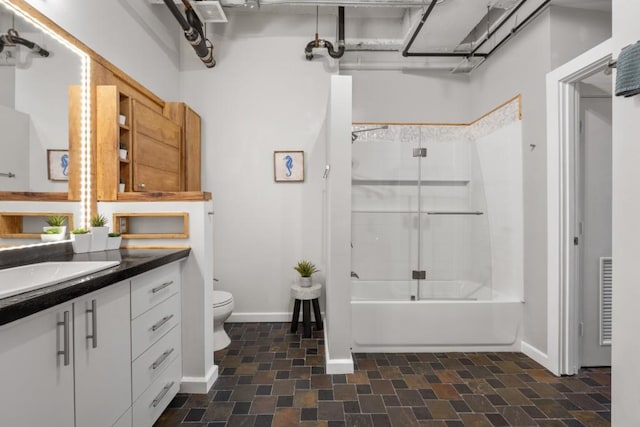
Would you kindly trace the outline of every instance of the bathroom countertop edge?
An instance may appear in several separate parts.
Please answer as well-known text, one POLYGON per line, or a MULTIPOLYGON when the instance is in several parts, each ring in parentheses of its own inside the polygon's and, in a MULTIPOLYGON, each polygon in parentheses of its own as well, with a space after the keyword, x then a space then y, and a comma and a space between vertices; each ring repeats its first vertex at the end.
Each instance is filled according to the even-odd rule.
POLYGON ((43 288, 6 298, 0 299, 0 326, 4 325, 56 306, 103 288, 174 262, 186 259, 191 251, 188 247, 183 249, 126 249, 98 252, 86 254, 68 254, 62 257, 56 257, 55 261, 120 261, 119 265, 78 278, 62 282, 43 288))

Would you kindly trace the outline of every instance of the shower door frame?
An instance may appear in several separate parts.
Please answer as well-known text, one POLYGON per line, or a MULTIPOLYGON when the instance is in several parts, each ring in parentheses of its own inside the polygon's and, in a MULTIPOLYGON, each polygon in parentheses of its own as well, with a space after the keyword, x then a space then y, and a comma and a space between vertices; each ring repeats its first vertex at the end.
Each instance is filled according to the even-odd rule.
POLYGON ((612 57, 612 43, 609 39, 547 74, 546 82, 547 88, 547 248, 547 354, 532 347, 525 352, 556 375, 575 375, 578 370, 578 298, 577 282, 579 275, 577 269, 579 253, 574 243, 574 237, 578 235, 575 229, 575 197, 576 179, 574 159, 574 148, 580 136, 579 125, 579 93, 575 85, 585 78, 608 67, 612 57))

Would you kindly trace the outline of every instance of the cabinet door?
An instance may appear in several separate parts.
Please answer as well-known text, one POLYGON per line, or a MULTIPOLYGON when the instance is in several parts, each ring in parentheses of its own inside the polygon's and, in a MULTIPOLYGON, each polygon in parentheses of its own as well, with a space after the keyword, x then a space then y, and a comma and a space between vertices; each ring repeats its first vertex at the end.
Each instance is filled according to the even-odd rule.
POLYGON ((72 304, 64 304, 7 325, 0 328, 0 407, 0 426, 41 426, 66 427, 74 425, 73 353, 72 304))
POLYGON ((180 167, 181 163, 181 129, 177 124, 141 103, 133 101, 133 110, 133 186, 132 191, 181 191, 180 167))
POLYGON ((129 281, 124 281, 83 297, 74 303, 75 371, 76 399, 76 427, 85 427, 112 426, 131 405, 130 300, 129 281))

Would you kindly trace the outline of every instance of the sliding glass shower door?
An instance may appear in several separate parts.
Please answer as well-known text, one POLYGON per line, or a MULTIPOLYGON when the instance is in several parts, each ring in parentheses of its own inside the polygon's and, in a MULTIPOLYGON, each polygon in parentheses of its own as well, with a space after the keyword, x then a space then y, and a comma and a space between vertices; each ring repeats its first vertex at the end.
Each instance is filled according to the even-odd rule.
POLYGON ((419 154, 422 147, 419 127, 399 127, 391 126, 387 129, 369 130, 372 126, 354 127, 352 175, 352 237, 353 299, 398 300, 416 299, 418 283, 413 279, 415 270, 420 263, 419 203, 420 191, 419 183, 421 158, 413 156, 419 154))
POLYGON ((455 130, 426 126, 390 126, 386 129, 380 129, 375 126, 355 126, 353 135, 352 180, 352 299, 382 300, 477 299, 479 289, 490 282, 491 265, 491 248, 485 210, 486 204, 477 154, 470 140, 458 135, 455 130))

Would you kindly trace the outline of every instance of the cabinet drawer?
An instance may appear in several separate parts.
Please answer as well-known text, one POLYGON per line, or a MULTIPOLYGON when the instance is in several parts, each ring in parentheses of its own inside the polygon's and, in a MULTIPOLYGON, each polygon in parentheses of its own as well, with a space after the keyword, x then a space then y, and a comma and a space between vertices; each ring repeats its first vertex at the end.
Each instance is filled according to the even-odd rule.
POLYGON ((177 359, 172 362, 142 395, 133 403, 133 425, 136 427, 143 427, 152 426, 179 390, 181 378, 181 360, 177 359))
POLYGON ((146 273, 135 277, 131 281, 131 318, 134 319, 151 308, 180 291, 180 269, 178 264, 173 264, 146 273))
POLYGON ((148 348, 162 337, 176 325, 180 323, 181 310, 180 303, 180 296, 177 294, 144 313, 132 321, 131 328, 132 352, 132 360, 136 359, 148 348))
POLYGON ((134 361, 132 365, 132 380, 133 400, 136 400, 138 396, 144 392, 150 384, 154 382, 162 373, 176 358, 181 359, 180 325, 178 324, 134 361))

